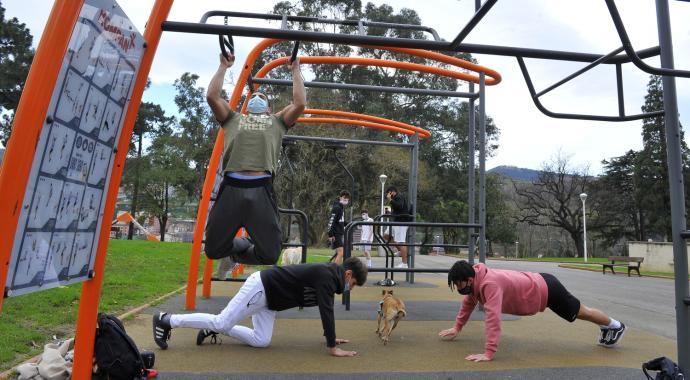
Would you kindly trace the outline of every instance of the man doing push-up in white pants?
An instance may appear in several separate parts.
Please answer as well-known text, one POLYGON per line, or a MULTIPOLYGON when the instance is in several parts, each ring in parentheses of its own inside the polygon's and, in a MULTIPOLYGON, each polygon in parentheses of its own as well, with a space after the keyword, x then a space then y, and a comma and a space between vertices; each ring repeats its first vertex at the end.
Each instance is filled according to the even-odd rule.
POLYGON ((318 306, 329 352, 332 356, 355 356, 357 352, 339 349, 336 345, 350 342, 345 339, 336 339, 333 310, 334 294, 338 294, 364 284, 367 277, 367 269, 359 259, 354 257, 346 259, 342 265, 331 263, 305 264, 274 267, 252 274, 220 314, 195 313, 191 314, 171 314, 163 312, 156 313, 153 318, 153 333, 155 342, 161 349, 167 349, 172 329, 184 327, 201 329, 197 336, 197 344, 201 345, 208 336, 214 341, 218 333, 232 337, 248 345, 255 347, 267 347, 271 341, 276 313, 289 308, 318 306), (240 321, 251 316, 253 328, 237 325, 240 321))

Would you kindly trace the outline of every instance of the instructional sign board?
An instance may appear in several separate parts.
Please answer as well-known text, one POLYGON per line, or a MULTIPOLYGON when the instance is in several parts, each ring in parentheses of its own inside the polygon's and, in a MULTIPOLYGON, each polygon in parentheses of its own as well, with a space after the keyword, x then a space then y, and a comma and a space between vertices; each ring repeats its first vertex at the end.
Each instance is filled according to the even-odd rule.
POLYGON ((33 159, 14 240, 6 286, 9 297, 87 280, 92 272, 102 223, 111 223, 103 213, 117 146, 124 119, 144 48, 144 40, 114 0, 86 0, 71 34, 68 50, 65 55, 33 159))

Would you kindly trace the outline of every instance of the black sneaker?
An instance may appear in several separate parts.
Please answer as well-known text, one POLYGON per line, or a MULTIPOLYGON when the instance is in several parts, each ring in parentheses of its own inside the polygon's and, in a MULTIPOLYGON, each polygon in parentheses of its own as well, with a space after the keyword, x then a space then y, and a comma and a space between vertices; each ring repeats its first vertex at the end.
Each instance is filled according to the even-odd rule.
POLYGON ((197 337, 196 344, 198 345, 202 345, 205 339, 209 337, 211 338, 210 340, 211 344, 215 344, 219 343, 220 340, 218 336, 218 333, 209 329, 203 329, 198 332, 197 337))
POLYGON ((613 329, 609 329, 607 336, 606 343, 605 341, 604 346, 609 347, 615 347, 619 342, 622 338, 626 330, 626 328, 625 324, 621 322, 621 326, 619 328, 613 329))
POLYGON ((168 345, 167 342, 170 338, 171 334, 170 315, 168 313, 160 312, 153 315, 153 334, 155 343, 162 349, 167 349, 168 345))
POLYGON ((610 330, 608 327, 600 327, 599 339, 598 340, 598 345, 603 346, 605 345, 607 338, 608 334, 610 330))

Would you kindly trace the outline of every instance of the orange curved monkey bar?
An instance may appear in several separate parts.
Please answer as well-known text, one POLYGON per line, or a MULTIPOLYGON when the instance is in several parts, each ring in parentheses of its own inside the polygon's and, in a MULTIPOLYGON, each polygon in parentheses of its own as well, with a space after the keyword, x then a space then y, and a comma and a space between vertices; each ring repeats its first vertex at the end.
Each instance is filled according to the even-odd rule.
MULTIPOLYGON (((415 63, 370 58, 356 57, 320 56, 301 56, 299 59, 301 64, 341 64, 360 65, 395 68, 440 75, 456 79, 474 82, 477 77, 468 73, 456 71, 449 69, 415 63)), ((289 57, 280 57, 269 62, 257 72, 256 77, 261 78, 274 68, 288 63, 289 57)))
MULTIPOLYGON (((195 309, 198 273, 202 241, 205 228, 209 204, 223 147, 224 130, 219 129, 202 190, 202 194, 197 213, 197 222, 194 233, 188 278, 186 298, 186 309, 191 310, 195 309)), ((501 80, 500 74, 487 68, 461 59, 419 49, 395 48, 376 47, 376 49, 404 53, 448 63, 460 68, 481 72, 489 76, 486 81, 487 86, 498 84, 501 80)), ((285 41, 280 39, 262 39, 248 54, 228 104, 232 109, 236 109, 251 72, 251 68, 264 50, 274 44, 285 41)), ((479 76, 445 69, 417 64, 410 64, 399 67, 419 71, 428 72, 441 75, 448 74, 451 78, 466 80, 476 83, 480 80, 479 76)), ((206 259, 203 278, 204 279, 203 296, 210 297, 210 280, 212 269, 212 260, 206 259)), ((246 101, 242 108, 243 113, 246 108, 246 101)), ((285 57, 283 62, 289 58, 285 57)))
POLYGON ((305 118, 299 118, 297 121, 301 123, 309 123, 332 124, 340 124, 360 126, 377 129, 387 130, 387 131, 409 135, 414 135, 416 132, 406 129, 381 123, 377 123, 361 120, 357 120, 337 118, 328 118, 310 117, 305 118))
MULTIPOLYGON (((384 50, 435 60, 435 61, 449 64, 487 75, 490 78, 486 78, 485 85, 495 85, 500 83, 502 79, 501 75, 496 71, 474 63, 455 57, 450 56, 436 52, 419 49, 391 47, 385 48, 377 47, 366 45, 361 45, 364 47, 373 49, 384 50)), ((472 82, 479 83, 479 78, 477 75, 472 82)))
MULTIPOLYGON (((421 138, 428 138, 432 134, 426 130, 406 123, 379 117, 351 112, 321 109, 308 109, 310 108, 306 109, 303 114, 333 116, 344 117, 369 121, 371 122, 384 124, 397 127, 408 130, 410 132, 399 132, 411 135, 417 133, 419 134, 421 138)), ((313 121, 304 121, 304 119, 314 119, 312 118, 299 118, 297 122, 315 122, 313 121)))

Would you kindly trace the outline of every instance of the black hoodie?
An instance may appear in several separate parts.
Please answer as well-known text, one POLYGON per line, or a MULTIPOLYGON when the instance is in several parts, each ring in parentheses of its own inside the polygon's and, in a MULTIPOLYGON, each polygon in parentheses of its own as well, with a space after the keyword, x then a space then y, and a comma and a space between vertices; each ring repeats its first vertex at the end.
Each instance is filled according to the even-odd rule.
POLYGON ((329 219, 328 228, 328 236, 332 237, 336 235, 344 235, 344 206, 337 199, 332 206, 331 214, 329 219))
POLYGON ((300 306, 305 307, 318 306, 328 347, 335 347, 335 325, 333 309, 334 301, 334 294, 342 294, 344 286, 344 272, 342 266, 332 263, 315 263, 274 267, 260 272, 261 279, 263 284, 269 310, 280 311, 300 306))

